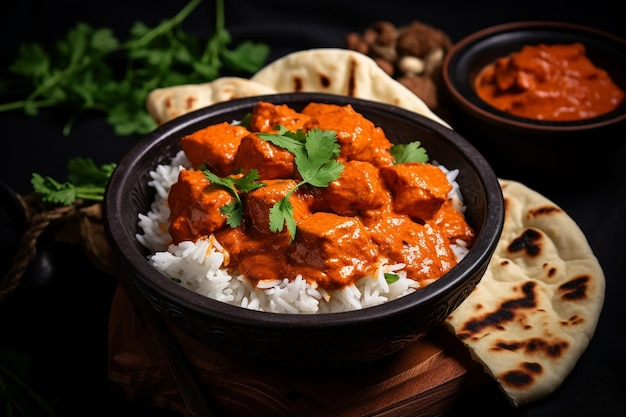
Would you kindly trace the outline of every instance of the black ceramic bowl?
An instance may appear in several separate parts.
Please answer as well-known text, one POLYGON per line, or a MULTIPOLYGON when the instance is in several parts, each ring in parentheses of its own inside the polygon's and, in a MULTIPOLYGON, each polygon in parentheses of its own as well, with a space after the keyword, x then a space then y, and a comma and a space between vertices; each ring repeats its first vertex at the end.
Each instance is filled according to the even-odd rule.
POLYGON ((186 289, 168 279, 148 263, 146 249, 140 245, 135 236, 138 231, 138 213, 146 213, 154 197, 152 188, 148 187, 149 173, 158 163, 167 163, 178 150, 180 137, 210 124, 241 119, 249 112, 260 97, 245 98, 217 104, 182 116, 161 126, 137 144, 119 163, 109 182, 104 202, 105 228, 114 251, 154 308, 170 321, 202 342, 242 359, 267 362, 273 366, 285 364, 313 367, 341 366, 365 362, 386 356, 417 340, 438 324, 462 302, 482 277, 501 234, 503 219, 503 200, 499 183, 491 167, 476 149, 457 133, 423 116, 389 105, 341 96, 311 93, 294 93, 260 96, 263 100, 301 110, 309 101, 350 105, 385 130, 390 140, 400 143, 420 140, 432 159, 440 162, 449 168, 460 168, 460 174, 458 178, 467 207, 466 218, 477 233, 475 244, 460 263, 439 280, 405 297, 378 306, 350 312, 300 315, 269 313, 249 310, 210 299, 186 289))
POLYGON ((580 164, 587 164, 610 157, 611 150, 624 140, 626 123, 626 101, 613 111, 601 116, 580 121, 562 122, 552 122, 521 118, 496 109, 483 101, 476 93, 473 87, 475 78, 482 68, 497 59, 518 51, 525 45, 582 43, 585 47, 588 58, 598 67, 606 70, 613 80, 622 90, 626 91, 626 40, 593 28, 568 23, 556 22, 528 21, 504 24, 483 29, 466 37, 454 45, 444 59, 443 68, 443 79, 453 110, 452 126, 474 144, 493 166, 498 176, 540 182, 554 180, 561 181, 581 173, 580 164))

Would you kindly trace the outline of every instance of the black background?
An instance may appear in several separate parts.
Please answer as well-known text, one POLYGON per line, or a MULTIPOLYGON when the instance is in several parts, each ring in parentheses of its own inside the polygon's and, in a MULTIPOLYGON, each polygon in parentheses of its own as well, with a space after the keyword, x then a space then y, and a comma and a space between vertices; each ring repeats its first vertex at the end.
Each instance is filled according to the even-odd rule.
MULTIPOLYGON (((33 355, 33 376, 39 392, 58 403, 59 415, 120 415, 124 412, 141 412, 145 415, 169 415, 164 412, 124 401, 110 391, 106 376, 106 354, 108 309, 116 279, 97 270, 75 245, 55 244, 42 250, 48 256, 41 261, 42 276, 54 280, 39 291, 21 292, 0 308, 0 348, 10 347, 33 355)), ((610 165, 607 175, 594 184, 531 185, 566 210, 581 228, 604 269, 607 283, 606 300, 595 336, 572 372, 557 391, 544 400, 516 409, 510 406, 494 384, 489 384, 462 402, 450 415, 454 416, 477 412, 483 415, 540 416, 626 416, 625 361, 626 341, 624 329, 626 310, 624 301, 626 261, 624 244, 626 203, 626 148, 623 142, 616 154, 606 156, 610 165)), ((417 19, 445 31, 454 43, 474 31, 496 24, 525 20, 555 20, 589 25, 625 37, 626 30, 623 16, 604 2, 590 2, 581 7, 569 2, 531 1, 520 2, 454 1, 409 2, 401 1, 310 1, 226 1, 226 26, 236 43, 246 39, 264 42, 271 46, 270 61, 296 50, 323 47, 341 47, 348 32, 360 32, 376 21, 387 20, 400 27, 417 19)), ((30 178, 33 172, 65 179, 67 160, 75 156, 90 157, 98 164, 117 162, 138 138, 116 136, 100 114, 91 114, 81 118, 67 138, 61 131, 65 119, 53 111, 44 111, 34 119, 17 112, 0 114, 0 132, 3 149, 0 153, 0 180, 20 195, 31 193, 30 178)), ((50 46, 80 20, 97 27, 112 27, 118 37, 124 39, 133 22, 142 21, 151 27, 177 13, 187 2, 181 1, 160 2, 106 1, 23 1, 7 3, 0 7, 0 62, 4 67, 16 56, 17 45, 24 41, 34 41, 50 46)), ((184 30, 205 38, 213 33, 213 2, 206 1, 185 21, 184 30)), ((592 171, 605 161, 597 160, 579 168, 592 171)), ((599 138, 588 146, 602 146, 602 142, 618 138, 599 138)), ((2 233, 15 233, 9 224, 2 233)), ((470 140, 472 134, 460 131, 470 140)), ((0 403, 0 416, 6 410, 0 403)))

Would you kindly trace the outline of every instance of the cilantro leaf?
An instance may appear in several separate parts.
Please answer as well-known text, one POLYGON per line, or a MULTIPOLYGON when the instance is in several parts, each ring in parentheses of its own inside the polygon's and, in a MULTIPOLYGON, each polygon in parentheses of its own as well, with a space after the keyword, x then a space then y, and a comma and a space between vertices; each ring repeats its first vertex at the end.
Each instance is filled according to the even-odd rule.
POLYGON ((278 134, 258 133, 259 137, 287 150, 294 154, 296 167, 302 180, 270 209, 270 231, 281 232, 286 223, 292 240, 295 238, 296 226, 293 214, 293 207, 288 200, 297 188, 305 184, 309 184, 316 187, 327 187, 329 183, 338 179, 345 166, 336 160, 340 153, 340 147, 337 141, 336 132, 317 128, 312 129, 305 134, 301 131, 293 132, 288 131, 284 126, 279 126, 278 134))
POLYGON ((68 180, 78 186, 92 185, 100 187, 105 187, 116 166, 115 163, 104 164, 99 167, 97 167, 93 160, 89 158, 82 158, 79 157, 68 160, 68 180))
POLYGON ((265 44, 254 43, 250 41, 245 41, 232 50, 224 50, 221 54, 223 58, 225 66, 232 69, 253 73, 263 66, 269 53, 269 47, 265 44))
POLYGON ((68 165, 68 176, 67 181, 62 183, 48 176, 43 176, 37 173, 33 173, 31 179, 31 184, 35 192, 41 196, 42 201, 65 205, 71 205, 78 199, 100 202, 103 201, 107 183, 117 165, 113 163, 105 164, 97 167, 91 159, 78 157, 69 160, 68 165))
POLYGON ((140 22, 134 22, 126 40, 118 40, 110 28, 94 28, 80 21, 61 39, 57 41, 55 50, 47 51, 38 43, 26 43, 19 46, 18 56, 8 68, 7 74, 0 75, 0 112, 21 110, 30 116, 36 116, 41 108, 60 107, 71 110, 62 133, 67 135, 80 114, 88 109, 106 113, 106 122, 113 126, 117 135, 145 134, 157 127, 144 105, 149 92, 157 88, 211 81, 228 72, 253 73, 262 67, 269 53, 269 46, 261 43, 245 42, 230 49, 231 36, 224 26, 224 0, 215 1, 215 31, 206 42, 182 31, 181 24, 203 0, 191 0, 176 15, 151 28, 140 22))
POLYGON ((220 212, 227 217, 227 223, 230 227, 235 228, 241 225, 243 221, 243 206, 239 192, 250 192, 258 188, 265 186, 267 184, 257 181, 259 178, 258 170, 253 169, 248 171, 245 175, 239 177, 231 175, 225 178, 221 178, 210 171, 203 166, 204 175, 214 184, 218 185, 228 190, 236 200, 221 207, 220 212))
POLYGON ((410 143, 404 144, 396 144, 392 146, 390 151, 395 160, 395 164, 398 164, 410 162, 416 162, 425 163, 429 160, 427 152, 425 148, 421 147, 421 141, 415 141, 410 143))
MULTIPOLYGON (((292 238, 292 240, 296 233, 296 225, 294 217, 294 211, 292 205, 287 197, 280 200, 271 207, 269 214, 270 224, 269 222, 270 231, 275 232, 279 232, 283 230, 285 224, 292 238)), ((288 194, 291 195, 292 191, 288 194)))
POLYGON ((399 275, 391 273, 384 273, 384 277, 387 283, 388 284, 392 284, 399 280, 399 275))
POLYGON ((275 145, 287 150, 295 155, 304 151, 304 144, 307 136, 300 130, 293 132, 289 131, 285 126, 279 125, 278 128, 279 132, 277 134, 269 133, 258 133, 258 136, 262 139, 272 143, 275 145))
POLYGON ((40 195, 43 201, 65 205, 69 205, 73 204, 77 197, 76 188, 69 182, 60 183, 48 176, 44 177, 36 173, 32 173, 31 183, 35 192, 40 195))
POLYGON ((338 178, 343 170, 345 166, 336 160, 340 152, 340 147, 336 140, 336 131, 322 130, 316 128, 308 131, 305 145, 306 153, 303 155, 296 155, 295 161, 299 172, 305 182, 317 187, 327 187, 330 182, 338 178))

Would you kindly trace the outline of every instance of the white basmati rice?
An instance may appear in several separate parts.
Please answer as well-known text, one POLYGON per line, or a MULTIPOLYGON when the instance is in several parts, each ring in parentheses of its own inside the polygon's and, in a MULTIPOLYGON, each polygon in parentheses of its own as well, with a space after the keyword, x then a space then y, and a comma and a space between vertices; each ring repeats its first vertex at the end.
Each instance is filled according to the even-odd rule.
MULTIPOLYGON (((384 258, 380 262, 375 276, 365 276, 352 285, 336 290, 328 291, 310 284, 300 275, 292 279, 259 282, 256 286, 242 275, 233 275, 223 265, 227 253, 213 236, 200 239, 195 242, 186 241, 176 245, 172 244, 169 232, 167 196, 171 185, 177 181, 179 171, 191 165, 184 152, 180 151, 168 165, 159 165, 151 174, 149 185, 155 189, 155 199, 147 213, 139 215, 138 225, 142 232, 136 235, 139 242, 151 252, 148 261, 166 276, 189 290, 210 298, 249 309, 276 313, 303 314, 324 313, 356 310, 381 304, 413 292, 421 285, 416 281, 407 277, 403 269, 405 264, 388 264, 384 258), (385 273, 394 273, 400 278, 389 285, 385 278, 385 273)), ((450 195, 459 211, 464 209, 457 180, 458 170, 450 171, 435 162, 446 174, 453 185, 450 195)), ((454 250, 459 260, 467 253, 466 245, 461 240, 454 250)))

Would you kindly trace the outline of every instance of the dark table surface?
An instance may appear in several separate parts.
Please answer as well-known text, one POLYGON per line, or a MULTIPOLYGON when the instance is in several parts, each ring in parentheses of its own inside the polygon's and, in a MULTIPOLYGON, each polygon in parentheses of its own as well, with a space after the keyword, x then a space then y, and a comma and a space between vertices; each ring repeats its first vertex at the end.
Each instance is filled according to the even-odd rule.
MULTIPOLYGON (((41 288, 15 297, 0 307, 0 349, 12 349, 32 355, 32 377, 38 392, 55 404, 60 416, 97 415, 122 415, 133 412, 149 415, 170 415, 164 411, 125 401, 111 392, 106 374, 108 311, 117 279, 98 270, 75 245, 55 242, 39 249, 46 255, 39 266, 47 281, 41 288)), ((564 187, 539 183, 531 185, 564 209, 580 226, 604 269, 607 285, 604 307, 593 339, 571 373, 556 392, 543 400, 517 409, 512 408, 494 384, 487 384, 450 412, 452 416, 478 412, 482 415, 541 416, 626 416, 626 333, 624 327, 626 308, 622 295, 626 294, 625 276, 626 192, 626 147, 623 143, 613 157, 605 179, 592 186, 585 185, 564 187)), ((417 19, 446 32, 454 42, 481 28, 506 22, 526 20, 555 20, 589 25, 625 37, 626 31, 623 16, 602 1, 591 2, 583 7, 568 2, 528 1, 494 6, 496 2, 439 0, 427 3, 396 1, 321 1, 298 4, 292 1, 250 1, 227 1, 226 26, 236 42, 248 39, 265 42, 271 46, 270 61, 292 51, 320 47, 341 47, 348 32, 360 32, 376 21, 387 20, 401 27, 417 19)), ((33 172, 65 179, 67 159, 79 156, 92 158, 98 165, 118 161, 139 138, 117 136, 101 115, 91 114, 81 118, 67 137, 62 134, 63 118, 55 111, 43 111, 36 118, 17 113, 0 113, 4 149, 0 154, 0 180, 14 192, 24 195, 31 193, 30 179, 33 172)), ((96 27, 113 27, 119 37, 124 37, 133 22, 142 21, 151 26, 173 15, 187 3, 180 1, 163 2, 101 1, 47 1, 21 0, 3 4, 0 16, 1 63, 6 66, 16 54, 17 45, 25 40, 48 44, 61 37, 78 21, 85 21, 96 27)), ((212 27, 214 4, 207 0, 187 20, 185 29, 200 36, 208 36, 212 27)), ((6 411, 5 405, 0 403, 0 416, 6 411)), ((12 230, 5 225, 2 233, 12 230)), ((9 256, 4 253, 3 266, 9 256)))

